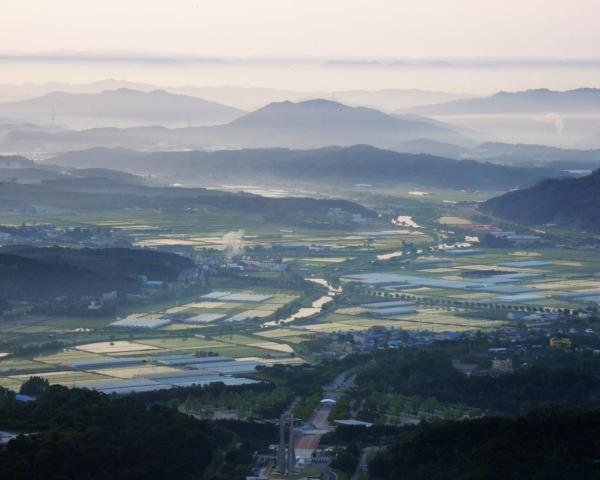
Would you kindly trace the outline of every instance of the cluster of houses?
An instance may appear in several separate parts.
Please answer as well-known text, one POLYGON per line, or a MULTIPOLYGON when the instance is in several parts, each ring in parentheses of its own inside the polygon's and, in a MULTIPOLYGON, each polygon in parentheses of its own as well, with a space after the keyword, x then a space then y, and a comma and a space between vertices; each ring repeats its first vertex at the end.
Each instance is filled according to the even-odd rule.
POLYGON ((280 257, 256 256, 243 255, 239 256, 228 257, 217 255, 207 255, 200 258, 199 262, 203 271, 209 273, 218 273, 222 271, 249 271, 272 272, 285 272, 289 267, 289 262, 285 261, 280 257))
POLYGON ((543 238, 538 235, 526 234, 522 234, 512 231, 505 231, 494 225, 477 225, 467 225, 462 227, 474 234, 486 234, 498 239, 502 239, 514 242, 533 242, 541 240, 543 238))
POLYGON ((334 333, 330 334, 331 343, 326 347, 322 353, 325 356, 337 358, 343 357, 349 354, 369 352, 379 349, 398 349, 404 347, 428 345, 436 341, 454 340, 464 338, 469 335, 465 333, 447 332, 434 333, 429 331, 408 331, 393 327, 379 326, 374 326, 365 331, 334 333))

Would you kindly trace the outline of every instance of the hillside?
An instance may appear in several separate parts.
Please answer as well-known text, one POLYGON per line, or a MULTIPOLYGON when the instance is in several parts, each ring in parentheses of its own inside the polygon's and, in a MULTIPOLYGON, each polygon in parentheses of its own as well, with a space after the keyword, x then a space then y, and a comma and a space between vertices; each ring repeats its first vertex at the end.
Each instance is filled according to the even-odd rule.
POLYGON ((182 271, 194 267, 189 259, 172 254, 152 251, 119 248, 97 249, 72 249, 56 247, 42 248, 23 246, 6 246, 0 248, 0 298, 9 299, 39 299, 66 296, 96 295, 113 290, 124 292, 134 292, 142 285, 137 276, 144 275, 151 279, 174 283, 182 271))
POLYGON ((225 123, 242 115, 245 111, 195 97, 170 93, 160 90, 145 92, 124 88, 114 90, 106 90, 99 93, 76 93, 54 92, 42 96, 20 101, 0 104, 0 119, 7 122, 55 123, 77 129, 106 126, 123 126, 159 125, 175 127, 181 127, 189 125, 211 125, 225 123))
POLYGON ((363 145, 356 145, 348 147, 334 147, 310 150, 262 149, 227 150, 212 152, 191 151, 187 152, 157 152, 145 153, 121 149, 100 148, 63 154, 52 158, 53 163, 79 168, 90 167, 121 168, 139 174, 160 176, 170 181, 191 185, 209 182, 240 181, 246 182, 251 180, 262 183, 272 181, 320 183, 345 185, 359 183, 396 184, 401 183, 443 188, 508 189, 537 182, 543 178, 561 175, 561 171, 545 168, 520 168, 467 160, 462 161, 429 155, 404 154, 363 145))
POLYGON ((448 479, 459 480, 484 479, 488 480, 521 479, 558 479, 573 480, 587 478, 599 478, 600 466, 597 461, 597 452, 600 445, 597 433, 600 428, 600 414, 596 411, 561 410, 536 411, 517 418, 501 418, 489 417, 459 422, 423 424, 414 430, 403 433, 395 445, 378 453, 369 465, 370 478, 381 479, 442 480, 448 479))
POLYGON ((0 387, 0 428, 27 432, 0 450, 0 478, 16 480, 45 479, 130 480, 182 480, 243 478, 252 466, 254 450, 264 450, 277 439, 277 428, 270 424, 235 421, 201 421, 174 408, 157 404, 148 406, 141 399, 130 396, 110 396, 84 389, 69 389, 56 385, 49 388, 34 401, 26 402, 16 401, 13 393, 0 387))
POLYGON ((493 198, 482 204, 480 208, 484 212, 513 221, 533 225, 552 223, 564 227, 600 232, 600 169, 590 175, 578 178, 558 179, 548 179, 530 188, 510 192, 498 197, 493 198))

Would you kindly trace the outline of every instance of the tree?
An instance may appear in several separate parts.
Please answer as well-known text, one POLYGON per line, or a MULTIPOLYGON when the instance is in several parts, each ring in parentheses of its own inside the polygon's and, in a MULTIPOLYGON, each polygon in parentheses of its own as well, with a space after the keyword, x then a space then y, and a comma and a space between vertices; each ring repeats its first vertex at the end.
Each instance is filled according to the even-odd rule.
POLYGON ((32 376, 25 382, 21 385, 20 389, 20 393, 25 395, 36 396, 41 394, 45 392, 49 388, 49 384, 48 380, 37 376, 32 376))
POLYGON ((424 401, 423 406, 423 410, 428 413, 435 413, 439 405, 438 400, 434 397, 429 397, 424 401))

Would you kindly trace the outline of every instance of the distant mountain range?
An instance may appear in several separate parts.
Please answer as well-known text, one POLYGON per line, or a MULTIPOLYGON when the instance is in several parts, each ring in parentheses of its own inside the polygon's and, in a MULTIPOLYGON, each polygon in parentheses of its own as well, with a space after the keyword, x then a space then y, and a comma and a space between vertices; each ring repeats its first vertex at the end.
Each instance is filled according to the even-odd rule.
POLYGON ((475 129, 491 138, 508 143, 533 143, 565 147, 590 148, 600 148, 600 88, 581 88, 567 91, 554 91, 546 89, 540 89, 512 92, 500 92, 492 96, 457 100, 443 103, 416 107, 408 110, 421 115, 431 116, 460 127, 475 129))
POLYGON ((310 99, 335 97, 338 101, 351 105, 369 106, 387 111, 392 111, 414 107, 418 105, 435 104, 468 97, 468 95, 459 95, 446 92, 430 91, 414 89, 350 90, 326 91, 322 90, 306 91, 260 87, 222 86, 158 86, 150 84, 109 79, 85 84, 71 84, 56 82, 16 85, 0 85, 0 102, 24 100, 54 92, 77 93, 99 93, 106 90, 116 90, 124 88, 146 92, 162 90, 172 93, 196 97, 246 110, 254 110, 273 102, 290 101, 301 101, 310 99))
MULTIPOLYGON (((188 95, 156 90, 151 91, 122 88, 94 93, 55 92, 27 100, 0 104, 0 151, 64 151, 102 146, 152 150, 286 147, 291 148, 316 148, 334 145, 344 146, 363 144, 410 153, 425 153, 458 158, 478 158, 479 152, 472 152, 473 147, 482 142, 549 145, 564 148, 600 149, 600 89, 586 88, 561 92, 543 89, 518 92, 501 92, 489 97, 461 99, 427 106, 401 109, 391 113, 368 107, 353 106, 363 104, 385 105, 388 111, 404 98, 444 98, 444 93, 403 90, 349 91, 334 94, 346 103, 320 98, 310 100, 310 92, 293 92, 286 90, 232 87, 181 87, 188 95), (240 100, 256 94, 260 99, 295 97, 297 101, 274 101, 250 113, 196 96, 203 93, 220 100, 240 100)), ((79 89, 118 85, 125 82, 106 81, 72 88, 79 89)), ((141 89, 152 87, 144 84, 130 84, 141 89)), ((333 95, 321 91, 323 97, 333 95)))
POLYGON ((503 218, 520 223, 533 225, 556 224, 562 227, 573 228, 596 232, 600 232, 600 169, 589 175, 578 178, 556 179, 548 179, 530 188, 509 192, 501 196, 489 200, 480 206, 482 211, 503 218))
POLYGON ((194 97, 157 90, 147 92, 122 88, 115 90, 108 90, 98 93, 75 93, 53 92, 40 97, 14 102, 0 104, 0 120, 9 123, 22 123, 55 124, 77 129, 108 126, 122 127, 152 125, 179 127, 194 125, 212 125, 226 123, 244 114, 243 110, 194 97))
POLYGON ((556 91, 545 89, 536 89, 514 92, 500 92, 488 97, 461 99, 434 105, 421 106, 413 109, 414 112, 425 115, 449 115, 482 114, 527 113, 576 113, 591 112, 600 113, 600 89, 592 88, 581 88, 567 91, 556 91))
POLYGON ((363 145, 347 147, 332 147, 312 150, 260 149, 228 150, 212 152, 201 151, 179 152, 141 152, 122 149, 99 148, 57 155, 50 160, 54 163, 79 168, 96 166, 125 169, 138 174, 155 176, 169 182, 190 185, 222 184, 227 182, 290 183, 304 182, 314 184, 339 185, 352 185, 356 183, 369 183, 380 185, 412 184, 426 187, 449 188, 464 188, 482 190, 504 190, 535 183, 544 178, 561 175, 559 170, 547 168, 523 168, 466 160, 457 160, 427 155, 404 154, 363 145))
POLYGON ((7 151, 28 151, 37 150, 54 152, 102 146, 152 150, 288 147, 293 148, 314 148, 335 145, 346 146, 361 143, 394 149, 406 141, 424 139, 464 146, 475 146, 479 140, 470 137, 471 133, 440 122, 412 115, 402 116, 389 115, 374 109, 362 107, 351 107, 328 100, 311 100, 297 103, 287 102, 272 103, 256 111, 242 116, 224 125, 170 129, 163 127, 101 128, 78 131, 60 130, 42 131, 39 127, 17 126, 12 129, 5 127, 0 130, 0 149, 7 151))

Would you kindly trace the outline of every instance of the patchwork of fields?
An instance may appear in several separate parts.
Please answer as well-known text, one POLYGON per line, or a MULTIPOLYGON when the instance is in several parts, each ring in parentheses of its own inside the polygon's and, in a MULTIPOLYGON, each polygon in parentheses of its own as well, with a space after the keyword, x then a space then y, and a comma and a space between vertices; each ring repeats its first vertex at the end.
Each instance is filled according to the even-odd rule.
MULTIPOLYGON (((504 305, 507 311, 563 308, 574 309, 595 305, 600 298, 600 255, 595 252, 550 248, 491 249, 478 247, 475 242, 468 250, 430 251, 434 232, 471 223, 467 215, 440 212, 412 223, 383 223, 379 220, 368 221, 348 231, 326 228, 314 229, 269 223, 257 215, 245 215, 209 208, 202 211, 168 214, 152 210, 81 213, 65 216, 58 213, 25 219, 33 223, 50 222, 58 225, 79 226, 94 224, 114 227, 133 238, 136 245, 150 247, 185 247, 195 254, 217 254, 227 247, 226 234, 237 231, 241 249, 264 249, 268 255, 282 256, 294 273, 329 288, 329 293, 307 299, 301 290, 259 287, 231 288, 223 279, 214 290, 229 294, 221 297, 196 295, 125 309, 119 315, 142 323, 146 320, 167 318, 170 322, 156 329, 110 328, 115 319, 32 315, 14 322, 8 320, 0 323, 0 339, 5 342, 26 336, 34 343, 58 338, 70 346, 58 352, 0 359, 0 385, 15 389, 32 374, 46 377, 50 382, 72 385, 151 377, 180 371, 182 367, 155 364, 152 359, 166 355, 215 355, 264 364, 303 362, 302 343, 319 335, 343 331, 363 331, 378 325, 411 331, 454 332, 495 329, 514 322, 504 313, 495 312, 497 305, 504 305), (378 316, 350 300, 338 301, 326 280, 351 278, 359 272, 373 295, 389 297, 408 296, 415 300, 414 311, 378 316), (68 362, 127 358, 141 359, 140 364, 81 369, 67 367, 68 362), (303 302, 291 309, 285 309, 293 302, 303 302), (415 250, 409 256, 405 250, 408 245, 415 250)), ((276 272, 249 272, 247 279, 275 281, 282 275, 276 272)))

